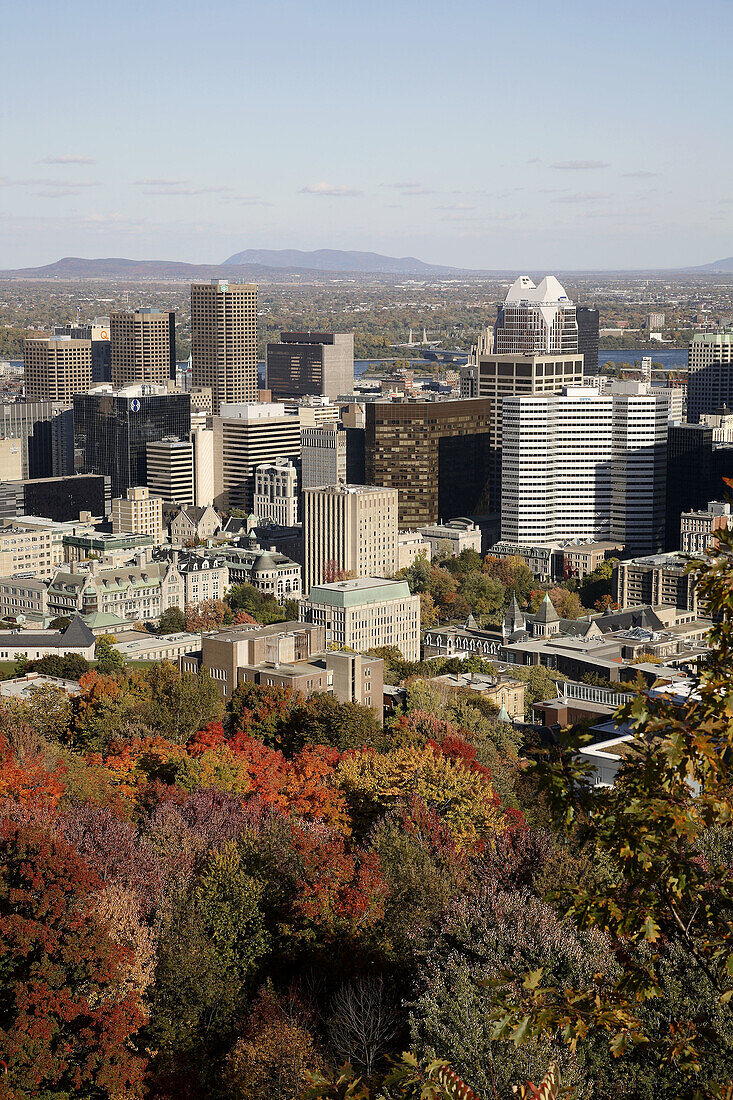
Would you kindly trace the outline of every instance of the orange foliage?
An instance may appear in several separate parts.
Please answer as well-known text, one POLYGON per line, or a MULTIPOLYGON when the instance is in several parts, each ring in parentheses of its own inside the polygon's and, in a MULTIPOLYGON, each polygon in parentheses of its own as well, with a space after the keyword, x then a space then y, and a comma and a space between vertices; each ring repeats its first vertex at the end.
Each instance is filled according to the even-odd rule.
POLYGON ((0 802, 7 800, 25 805, 55 807, 63 793, 61 778, 64 768, 58 764, 50 770, 39 753, 27 754, 21 763, 17 760, 16 756, 4 735, 0 734, 0 802))

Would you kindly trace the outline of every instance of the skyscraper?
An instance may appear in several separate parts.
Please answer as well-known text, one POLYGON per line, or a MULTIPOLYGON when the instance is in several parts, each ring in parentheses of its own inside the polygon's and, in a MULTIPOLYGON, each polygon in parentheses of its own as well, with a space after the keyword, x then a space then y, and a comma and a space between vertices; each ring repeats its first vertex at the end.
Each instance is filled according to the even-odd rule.
POLYGON ((146 307, 133 312, 112 312, 110 316, 111 368, 111 381, 114 386, 123 386, 136 383, 148 383, 164 385, 171 379, 175 380, 175 312, 159 312, 146 307))
POLYGON ((278 403, 224 404, 219 415, 213 417, 214 449, 214 492, 215 506, 224 510, 236 507, 252 514, 254 507, 255 469, 259 464, 273 461, 278 458, 290 458, 297 464, 300 459, 300 420, 298 416, 287 414, 283 405, 278 403))
POLYGON ((107 382, 111 381, 111 346, 109 328, 110 323, 108 317, 97 317, 90 323, 56 325, 53 330, 55 337, 64 335, 76 339, 91 340, 92 378, 92 383, 107 382))
POLYGON ((78 340, 63 335, 43 338, 28 338, 24 340, 25 396, 30 401, 56 401, 70 404, 75 394, 86 393, 92 382, 92 340, 78 340))
POLYGON ((72 403, 44 401, 7 403, 0 405, 0 439, 19 439, 22 447, 22 477, 30 479, 70 476, 74 471, 74 429, 72 403))
POLYGON ((301 484, 303 489, 325 485, 336 484, 347 481, 347 432, 335 422, 316 427, 303 427, 301 433, 301 453, 302 471, 301 484))
POLYGON ((496 354, 523 355, 569 354, 578 352, 578 329, 575 306, 569 299, 563 287, 553 275, 545 276, 537 287, 527 275, 517 278, 507 294, 496 321, 494 350, 496 354))
POLYGON ((597 374, 599 361, 599 312, 597 308, 583 307, 576 307, 576 314, 578 333, 578 350, 584 357, 584 372, 585 376, 597 374))
POLYGON ((664 538, 667 419, 667 400, 642 383, 619 383, 613 391, 601 395, 597 389, 588 387, 569 388, 560 394, 546 392, 505 398, 503 405, 502 540, 523 545, 581 538, 618 540, 630 551, 648 552, 660 549, 664 538))
POLYGON ((360 577, 389 577, 397 570, 398 493, 395 489, 376 486, 337 485, 306 489, 303 494, 303 528, 305 552, 304 593, 308 592, 311 586, 335 579, 328 575, 328 567, 360 577))
POLYGON ((374 402, 366 404, 365 459, 367 484, 399 489, 399 529, 412 529, 459 516, 468 516, 486 511, 488 506, 488 484, 490 469, 490 445, 489 422, 492 405, 487 399, 469 400, 374 402))
POLYGON ((258 394, 257 357, 257 287, 253 284, 235 284, 219 279, 206 283, 194 283, 191 287, 191 332, 192 388, 209 387, 212 393, 212 413, 217 416, 222 404, 256 402, 258 394))
POLYGON ((733 408, 733 327, 716 333, 696 333, 688 347, 688 385, 687 389, 688 421, 698 423, 702 414, 714 413, 723 407, 733 408))
POLYGON ((267 386, 275 400, 290 399, 308 395, 324 395, 334 402, 339 395, 352 393, 354 386, 354 334, 338 333, 282 332, 279 343, 268 343, 267 348, 267 386))
POLYGON ((115 390, 111 385, 98 386, 93 392, 74 397, 74 423, 75 445, 87 472, 111 476, 111 493, 115 497, 123 496, 129 487, 145 485, 147 481, 146 449, 148 442, 170 438, 188 441, 190 430, 190 398, 188 394, 168 393, 163 386, 137 384, 115 390))

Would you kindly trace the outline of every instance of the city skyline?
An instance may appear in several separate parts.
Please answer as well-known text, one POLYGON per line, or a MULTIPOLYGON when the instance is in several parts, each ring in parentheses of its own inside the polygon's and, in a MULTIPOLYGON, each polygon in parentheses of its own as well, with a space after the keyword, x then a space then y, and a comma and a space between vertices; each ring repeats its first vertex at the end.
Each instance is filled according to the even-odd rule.
POLYGON ((466 0, 449 10, 412 3, 347 10, 327 0, 305 7, 291 3, 207 10, 164 0, 151 10, 134 1, 122 11, 75 0, 61 7, 41 0, 26 11, 14 7, 5 13, 7 105, 1 125, 7 157, 0 185, 0 246, 3 268, 34 266, 68 255, 129 257, 216 263, 244 248, 360 249, 468 268, 549 270, 675 267, 711 262, 733 253, 732 153, 719 139, 719 104, 730 101, 731 79, 726 50, 733 8, 726 0, 708 0, 693 10, 677 2, 607 7, 570 2, 561 11, 531 1, 518 9, 466 0))

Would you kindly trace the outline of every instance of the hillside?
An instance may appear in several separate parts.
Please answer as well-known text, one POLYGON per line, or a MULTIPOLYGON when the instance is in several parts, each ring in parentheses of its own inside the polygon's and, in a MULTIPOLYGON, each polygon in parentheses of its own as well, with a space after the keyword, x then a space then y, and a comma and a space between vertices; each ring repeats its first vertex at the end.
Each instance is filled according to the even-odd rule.
MULTIPOLYGON (((257 263, 224 265, 191 264, 185 262, 157 260, 135 260, 123 258, 109 258, 91 259, 76 257, 65 257, 53 263, 37 267, 0 271, 0 277, 29 278, 85 279, 90 278, 132 278, 172 279, 179 278, 185 280, 240 277, 246 281, 260 279, 281 279, 296 272, 284 267, 269 267, 257 263)), ((307 272, 303 269, 298 269, 297 274, 321 274, 315 271, 307 272)))
POLYGON ((431 275, 462 274, 461 269, 425 263, 413 257, 396 258, 370 252, 348 251, 325 249, 306 251, 291 249, 272 250, 264 249, 247 249, 231 256, 225 261, 225 265, 256 263, 279 269, 292 268, 361 274, 392 274, 405 275, 410 274, 431 275))
POLYGON ((718 273, 727 274, 733 273, 733 257, 729 257, 714 262, 684 269, 687 273, 712 274, 718 273))

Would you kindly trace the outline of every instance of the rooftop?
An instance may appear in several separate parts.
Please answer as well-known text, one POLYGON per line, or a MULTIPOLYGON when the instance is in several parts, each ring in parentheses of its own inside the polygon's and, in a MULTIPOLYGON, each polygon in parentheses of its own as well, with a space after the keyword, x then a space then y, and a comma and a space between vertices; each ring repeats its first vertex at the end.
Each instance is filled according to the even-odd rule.
POLYGON ((340 607, 350 607, 393 600, 408 599, 411 594, 407 581, 364 577, 344 581, 315 585, 311 588, 308 600, 309 604, 321 604, 340 607))

